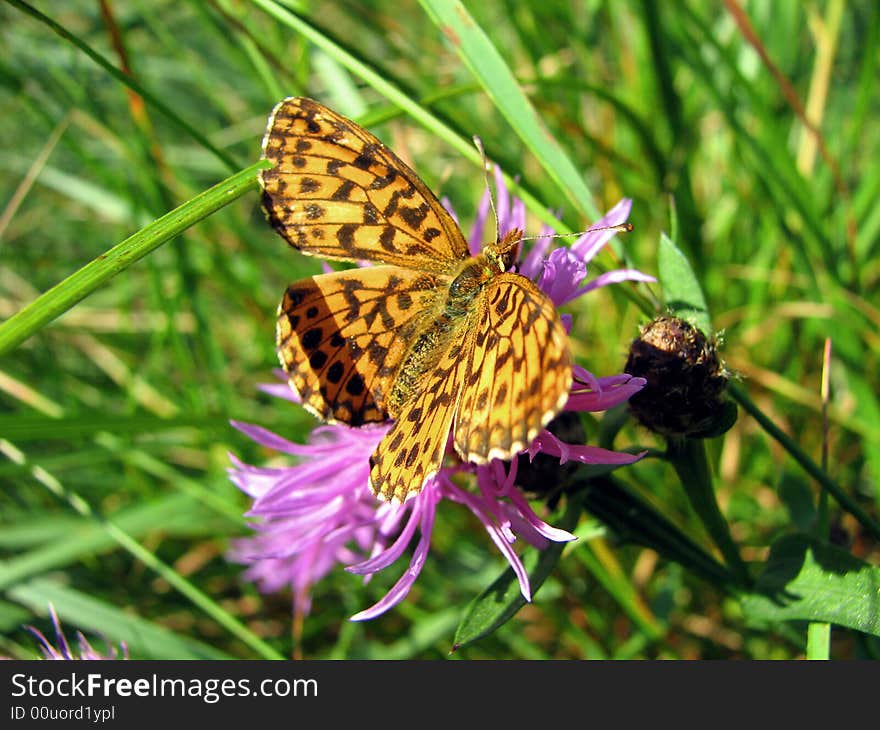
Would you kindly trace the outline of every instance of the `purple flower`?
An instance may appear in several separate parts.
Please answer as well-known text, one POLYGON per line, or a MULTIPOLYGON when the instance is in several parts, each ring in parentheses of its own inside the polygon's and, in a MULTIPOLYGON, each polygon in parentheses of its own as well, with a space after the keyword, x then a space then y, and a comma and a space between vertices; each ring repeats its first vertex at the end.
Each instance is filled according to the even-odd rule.
MULTIPOLYGON (((230 559, 248 565, 245 575, 267 593, 291 586, 295 611, 302 616, 311 609, 311 587, 339 563, 366 580, 398 560, 418 533, 418 541, 404 574, 379 602, 353 616, 352 620, 374 619, 407 596, 428 555, 437 505, 443 498, 461 504, 475 514, 516 574, 523 597, 532 600, 528 576, 514 545, 519 539, 538 548, 575 538, 570 533, 550 526, 535 513, 515 485, 517 460, 476 465, 459 462, 443 467, 414 498, 400 504, 378 501, 368 488, 369 458, 389 426, 353 428, 337 424, 316 426, 305 445, 296 444, 258 426, 233 421, 233 425, 261 445, 298 458, 298 463, 263 468, 246 464, 231 455, 230 478, 254 500, 247 516, 255 518, 253 535, 234 542, 230 559), (462 488, 451 476, 463 472, 473 475, 473 488, 462 488)), ((546 226, 518 265, 519 272, 535 281, 559 306, 603 285, 628 280, 653 282, 653 278, 629 269, 607 272, 585 284, 588 263, 615 232, 595 229, 582 235, 569 247, 550 249, 553 231, 546 226)), ((572 389, 565 411, 602 411, 623 402, 643 387, 645 380, 625 375, 598 378, 576 365, 572 389)), ((561 463, 576 461, 589 464, 629 464, 641 457, 591 446, 564 443, 545 428, 526 451, 532 459, 539 451, 559 458, 561 463)), ((525 205, 510 195, 496 168, 497 210, 501 235, 513 228, 525 229, 525 205)), ((478 253, 489 214, 489 192, 485 192, 469 242, 471 252, 478 253)), ((631 200, 623 199, 594 228, 623 224, 629 215, 631 200)), ((286 384, 262 386, 266 392, 293 402, 300 402, 286 384)), ((570 316, 563 315, 563 322, 570 328, 570 316)))
POLYGON ((49 612, 55 631, 57 647, 53 646, 45 636, 37 628, 30 626, 26 627, 38 640, 44 659, 51 660, 103 660, 128 659, 128 650, 124 643, 120 644, 119 650, 111 646, 109 655, 103 655, 91 646, 82 633, 77 632, 78 652, 70 646, 61 628, 59 619, 52 605, 50 603, 49 612))

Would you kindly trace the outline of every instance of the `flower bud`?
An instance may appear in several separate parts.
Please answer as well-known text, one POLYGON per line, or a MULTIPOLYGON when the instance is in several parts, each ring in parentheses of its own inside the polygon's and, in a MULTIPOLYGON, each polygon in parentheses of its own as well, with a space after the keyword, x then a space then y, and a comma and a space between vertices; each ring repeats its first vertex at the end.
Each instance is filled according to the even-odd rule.
POLYGON ((648 384, 629 400, 629 408, 637 420, 648 429, 666 436, 684 436, 703 438, 719 435, 732 426, 736 419, 736 406, 724 396, 729 374, 717 352, 715 338, 708 338, 698 329, 682 319, 674 317, 659 317, 643 327, 639 337, 633 341, 625 368, 625 373, 645 378, 648 384))

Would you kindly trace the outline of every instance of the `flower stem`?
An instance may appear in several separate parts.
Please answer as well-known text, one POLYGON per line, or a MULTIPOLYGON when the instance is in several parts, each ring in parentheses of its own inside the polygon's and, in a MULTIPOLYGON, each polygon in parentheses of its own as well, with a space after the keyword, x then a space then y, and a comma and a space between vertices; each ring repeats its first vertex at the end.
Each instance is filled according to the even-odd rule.
POLYGON ((703 440, 698 439, 678 438, 670 438, 668 443, 667 457, 679 476, 690 503, 702 522, 710 536, 724 557, 726 563, 731 572, 741 586, 748 587, 752 582, 748 570, 739 553, 739 549, 730 534, 728 524, 717 503, 703 440))

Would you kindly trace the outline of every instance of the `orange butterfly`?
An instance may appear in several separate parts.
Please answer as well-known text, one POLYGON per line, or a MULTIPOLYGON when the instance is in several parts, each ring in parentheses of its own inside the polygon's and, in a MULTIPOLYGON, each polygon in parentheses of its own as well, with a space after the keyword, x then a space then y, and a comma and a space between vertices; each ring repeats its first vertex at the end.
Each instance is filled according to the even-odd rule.
POLYGON ((270 223, 295 248, 304 253, 342 261, 369 261, 378 265, 313 276, 290 285, 279 307, 276 338, 280 360, 305 407, 323 420, 354 425, 395 420, 371 457, 370 487, 379 498, 403 501, 417 494, 441 466, 450 432, 456 452, 467 462, 485 463, 494 458, 507 460, 523 450, 566 403, 572 380, 569 340, 552 301, 530 279, 511 271, 523 231, 513 230, 472 257, 459 226, 416 174, 371 133, 312 99, 288 97, 274 108, 263 143, 263 156, 275 166, 260 173, 263 206, 270 223))

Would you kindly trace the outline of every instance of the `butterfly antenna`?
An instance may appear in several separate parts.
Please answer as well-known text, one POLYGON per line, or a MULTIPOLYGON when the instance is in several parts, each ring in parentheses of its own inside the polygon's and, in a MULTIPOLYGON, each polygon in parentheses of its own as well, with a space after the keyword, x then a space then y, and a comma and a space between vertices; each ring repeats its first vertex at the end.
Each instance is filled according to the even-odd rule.
POLYGON ((486 187, 489 194, 489 201, 495 223, 495 242, 501 241, 500 232, 500 224, 495 204, 495 194, 490 179, 490 164, 485 151, 481 138, 475 135, 473 141, 480 154, 481 158, 486 187))
POLYGON ((605 231, 612 231, 616 233, 625 233, 633 231, 634 227, 631 223, 627 222, 621 224, 606 226, 591 227, 583 231, 571 233, 555 234, 557 233, 540 236, 525 236, 520 240, 535 240, 539 238, 560 238, 580 236, 584 235, 585 233, 605 231))

